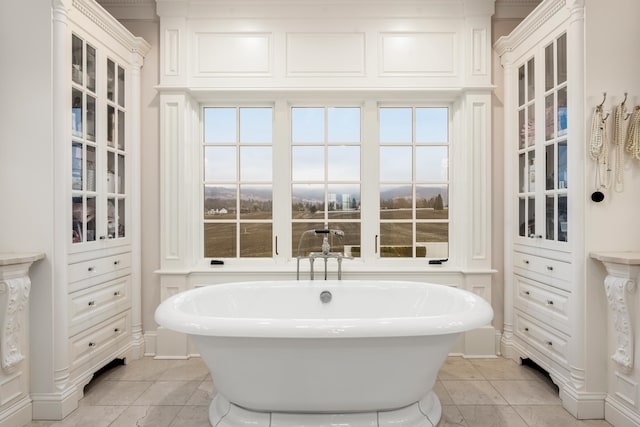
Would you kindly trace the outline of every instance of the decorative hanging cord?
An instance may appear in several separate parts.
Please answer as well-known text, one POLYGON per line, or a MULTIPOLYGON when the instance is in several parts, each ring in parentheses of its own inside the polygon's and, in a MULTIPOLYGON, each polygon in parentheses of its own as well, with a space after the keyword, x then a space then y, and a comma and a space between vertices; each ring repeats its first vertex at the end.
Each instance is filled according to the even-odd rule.
POLYGON ((596 161, 595 187, 597 192, 601 189, 605 189, 609 187, 609 151, 606 124, 606 120, 608 116, 604 116, 604 112, 601 104, 595 107, 592 117, 589 151, 591 158, 596 161))
POLYGON ((640 160, 640 106, 636 106, 632 115, 631 116, 629 126, 627 130, 626 149, 634 158, 640 160))
POLYGON ((616 153, 614 190, 621 193, 624 189, 624 161, 625 121, 628 117, 625 102, 623 102, 617 106, 614 111, 614 115, 613 144, 617 146, 616 153))

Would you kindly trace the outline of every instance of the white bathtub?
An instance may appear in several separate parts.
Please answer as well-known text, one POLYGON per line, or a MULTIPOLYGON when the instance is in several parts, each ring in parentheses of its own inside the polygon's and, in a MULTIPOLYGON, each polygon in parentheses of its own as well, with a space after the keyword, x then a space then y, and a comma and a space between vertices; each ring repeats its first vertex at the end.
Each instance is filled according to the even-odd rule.
POLYGON ((413 282, 377 281, 292 281, 288 282, 247 282, 208 286, 184 292, 167 299, 157 309, 155 317, 160 326, 191 335, 213 377, 218 394, 210 406, 210 420, 213 426, 333 426, 435 426, 440 418, 441 406, 432 389, 438 372, 459 333, 489 324, 493 315, 491 307, 481 298, 469 292, 446 286, 413 282), (332 297, 330 302, 322 302, 319 295, 328 290, 332 297))

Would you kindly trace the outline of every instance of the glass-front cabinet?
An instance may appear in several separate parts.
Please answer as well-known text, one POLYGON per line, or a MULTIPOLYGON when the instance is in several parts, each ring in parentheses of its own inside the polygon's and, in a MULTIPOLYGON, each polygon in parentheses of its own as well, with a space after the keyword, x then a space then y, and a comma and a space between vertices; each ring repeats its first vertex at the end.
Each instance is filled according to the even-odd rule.
POLYGON ((127 172, 126 91, 126 69, 117 62, 98 50, 89 42, 76 34, 72 34, 71 51, 71 222, 72 231, 70 238, 72 251, 97 248, 109 241, 124 239, 127 235, 127 172))
POLYGON ((533 244, 547 246, 556 246, 568 241, 568 171, 567 167, 568 145, 567 122, 567 70, 566 33, 562 33, 517 66, 518 87, 517 92, 517 167, 518 171, 517 194, 518 240, 525 244, 533 244))

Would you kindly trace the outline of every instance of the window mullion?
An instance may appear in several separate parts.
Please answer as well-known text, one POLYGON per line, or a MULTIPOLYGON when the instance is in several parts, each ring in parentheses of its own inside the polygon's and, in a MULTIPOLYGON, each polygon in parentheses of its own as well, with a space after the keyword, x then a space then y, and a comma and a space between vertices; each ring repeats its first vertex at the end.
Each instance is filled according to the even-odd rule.
POLYGON ((275 260, 286 260, 292 258, 291 243, 291 176, 291 143, 290 106, 286 100, 276 100, 273 118, 273 154, 272 158, 273 166, 273 235, 278 237, 278 245, 274 250, 273 254, 275 260))
POLYGON ((375 236, 380 234, 379 225, 380 200, 379 193, 380 189, 379 164, 379 131, 377 101, 366 100, 362 110, 361 164, 361 251, 363 260, 372 260, 377 258, 375 236))

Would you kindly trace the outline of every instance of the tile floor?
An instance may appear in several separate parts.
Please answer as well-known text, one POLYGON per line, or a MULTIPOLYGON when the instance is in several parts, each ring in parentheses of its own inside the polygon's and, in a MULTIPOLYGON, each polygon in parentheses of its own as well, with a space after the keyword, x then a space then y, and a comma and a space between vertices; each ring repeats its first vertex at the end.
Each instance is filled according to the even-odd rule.
MULTIPOLYGON (((216 390, 205 366, 199 358, 184 361, 143 359, 114 367, 97 376, 85 389, 85 396, 80 402, 79 408, 62 421, 35 421, 24 427, 139 427, 210 427, 208 420, 208 405, 216 390)), ((459 357, 449 357, 441 369, 435 388, 443 407, 443 415, 438 427, 528 427, 611 427, 607 422, 600 420, 579 421, 575 419, 562 408, 555 388, 549 379, 532 367, 518 365, 508 359, 466 359, 459 357)))

